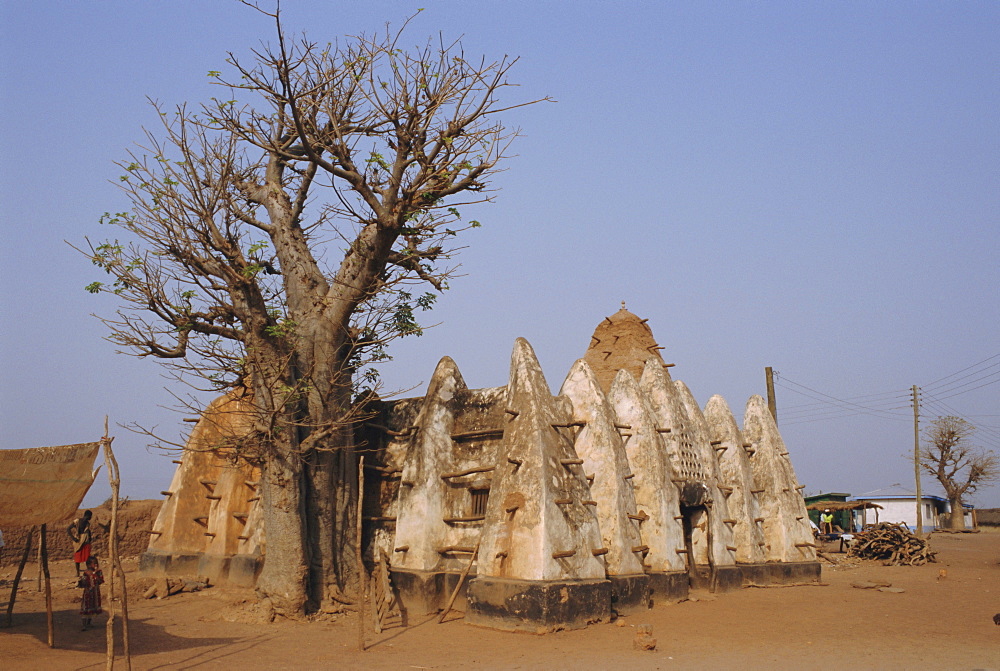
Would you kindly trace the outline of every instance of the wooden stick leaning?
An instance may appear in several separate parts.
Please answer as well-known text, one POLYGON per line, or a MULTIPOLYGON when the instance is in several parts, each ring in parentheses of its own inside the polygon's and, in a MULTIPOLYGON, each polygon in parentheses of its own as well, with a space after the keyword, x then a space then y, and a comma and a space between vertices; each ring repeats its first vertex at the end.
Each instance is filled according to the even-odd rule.
POLYGON ((54 647, 54 630, 52 606, 51 580, 48 562, 47 541, 47 525, 43 524, 40 527, 40 551, 44 580, 46 607, 47 635, 47 641, 50 648, 54 647))
POLYGON ((106 415, 105 420, 105 431, 101 441, 104 452, 112 494, 111 520, 108 546, 111 568, 111 579, 109 583, 109 615, 106 627, 107 649, 107 661, 106 668, 111 671, 114 665, 114 651, 115 587, 120 579, 122 620, 123 652, 127 671, 131 671, 128 622, 127 593, 124 570, 121 563, 118 545, 118 518, 120 479, 119 468, 111 447, 113 438, 108 435, 108 419, 106 415))
POLYGON ((367 590, 367 574, 363 562, 362 533, 362 517, 364 490, 364 456, 362 455, 359 460, 358 477, 358 493, 356 531, 356 557, 360 578, 360 592, 358 600, 358 628, 358 651, 365 651, 365 626, 364 622, 365 614, 365 597, 367 590))
POLYGON ((450 611, 470 571, 472 566, 475 562, 477 557, 481 541, 481 538, 477 543, 470 559, 469 563, 464 569, 450 597, 444 610, 439 618, 438 623, 442 623, 450 611))
POLYGON ((9 628, 12 624, 12 614, 22 573, 30 554, 32 539, 35 531, 35 527, 31 527, 26 538, 24 551, 12 584, 9 600, 7 606, 5 626, 9 628))

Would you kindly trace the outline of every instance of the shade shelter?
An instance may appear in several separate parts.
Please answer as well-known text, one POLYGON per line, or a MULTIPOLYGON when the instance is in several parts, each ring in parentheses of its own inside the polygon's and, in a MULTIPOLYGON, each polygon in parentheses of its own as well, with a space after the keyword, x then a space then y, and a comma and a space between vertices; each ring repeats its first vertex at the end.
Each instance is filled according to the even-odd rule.
POLYGON ((878 524, 878 511, 884 506, 867 501, 840 501, 823 500, 811 502, 806 505, 806 510, 815 510, 822 511, 827 509, 833 512, 846 511, 861 511, 862 519, 862 528, 868 524, 867 515, 867 510, 873 510, 875 519, 873 523, 878 524))
POLYGON ((93 465, 100 447, 99 441, 64 446, 6 450, 0 450, 0 527, 32 527, 32 532, 27 534, 24 548, 7 605, 5 626, 10 627, 19 582, 30 552, 34 526, 40 529, 40 559, 45 582, 45 588, 49 647, 54 645, 51 588, 46 537, 48 524, 73 518, 96 475, 93 465))

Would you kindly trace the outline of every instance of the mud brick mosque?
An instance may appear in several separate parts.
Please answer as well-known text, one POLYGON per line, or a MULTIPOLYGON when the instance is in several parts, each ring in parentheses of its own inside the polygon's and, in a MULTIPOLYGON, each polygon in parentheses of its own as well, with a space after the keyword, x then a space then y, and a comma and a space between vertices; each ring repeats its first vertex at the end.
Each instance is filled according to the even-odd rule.
MULTIPOLYGON (((366 561, 384 561, 404 614, 417 618, 444 607, 463 570, 472 565, 455 605, 470 623, 502 629, 542 632, 582 626, 681 600, 695 587, 724 593, 748 585, 819 580, 820 572, 803 498, 788 452, 764 400, 756 395, 747 400, 741 429, 723 397, 715 395, 701 408, 684 382, 672 378, 649 326, 624 308, 598 324, 585 355, 572 366, 557 395, 553 396, 529 342, 515 341, 507 386, 470 390, 449 357, 440 360, 423 397, 383 402, 357 432, 366 460, 363 512, 366 561)), ((140 566, 147 575, 206 575, 217 581, 252 586, 267 555, 256 468, 234 462, 214 447, 247 429, 246 401, 226 395, 210 404, 193 430, 153 529, 140 566)))

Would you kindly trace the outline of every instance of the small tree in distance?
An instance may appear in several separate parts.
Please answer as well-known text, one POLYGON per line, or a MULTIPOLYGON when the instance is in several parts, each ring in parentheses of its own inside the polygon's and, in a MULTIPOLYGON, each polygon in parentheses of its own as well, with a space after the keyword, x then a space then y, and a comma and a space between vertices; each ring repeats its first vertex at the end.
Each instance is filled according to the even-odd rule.
POLYGON ((258 586, 279 613, 289 615, 356 598, 359 573, 355 552, 357 464, 353 440, 359 397, 374 393, 379 378, 370 365, 387 358, 385 347, 393 338, 422 333, 414 313, 430 308, 451 277, 456 235, 479 222, 462 220, 459 207, 489 200, 489 184, 516 133, 502 125, 495 115, 521 105, 502 106, 498 96, 516 59, 468 60, 460 44, 433 40, 413 52, 400 47, 403 30, 348 38, 334 45, 286 39, 279 13, 257 9, 275 21, 276 45, 258 47, 248 65, 229 54, 232 76, 209 72, 226 95, 194 109, 182 105, 170 111, 155 103, 163 125, 123 162, 120 184, 131 205, 129 211, 105 216, 103 223, 122 228, 128 241, 89 242, 88 256, 113 279, 89 285, 88 291, 114 293, 123 304, 114 318, 106 318, 111 340, 136 356, 160 358, 180 376, 200 380, 200 387, 246 395, 254 407, 253 431, 232 448, 259 465, 267 551, 258 586))
POLYGON ((922 467, 937 479, 944 489, 951 506, 949 528, 964 529, 964 515, 963 500, 966 495, 975 492, 978 487, 1000 479, 1000 459, 989 451, 973 446, 969 441, 975 432, 975 426, 963 419, 952 416, 943 416, 933 421, 924 432, 925 446, 921 451, 920 459, 922 467))

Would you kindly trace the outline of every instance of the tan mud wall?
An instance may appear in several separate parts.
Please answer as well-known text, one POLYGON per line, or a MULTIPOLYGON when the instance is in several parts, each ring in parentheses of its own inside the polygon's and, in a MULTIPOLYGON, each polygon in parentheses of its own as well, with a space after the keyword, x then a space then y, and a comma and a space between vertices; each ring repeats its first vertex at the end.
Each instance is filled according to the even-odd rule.
MULTIPOLYGON (((120 532, 119 549, 122 557, 138 556, 147 549, 149 542, 149 531, 162 503, 158 500, 127 501, 120 510, 118 520, 120 532)), ((66 531, 72 519, 47 525, 47 544, 50 561, 70 560, 72 556, 72 543, 66 531)), ((29 528, 25 527, 2 528, 5 544, 0 561, 0 566, 16 565, 20 560, 29 528)), ((103 560, 108 556, 107 546, 108 536, 103 525, 110 525, 110 508, 98 507, 93 509, 92 527, 94 531, 92 552, 103 560)), ((32 542, 31 562, 37 557, 38 537, 37 532, 32 542)), ((76 517, 84 513, 81 508, 76 517)))

